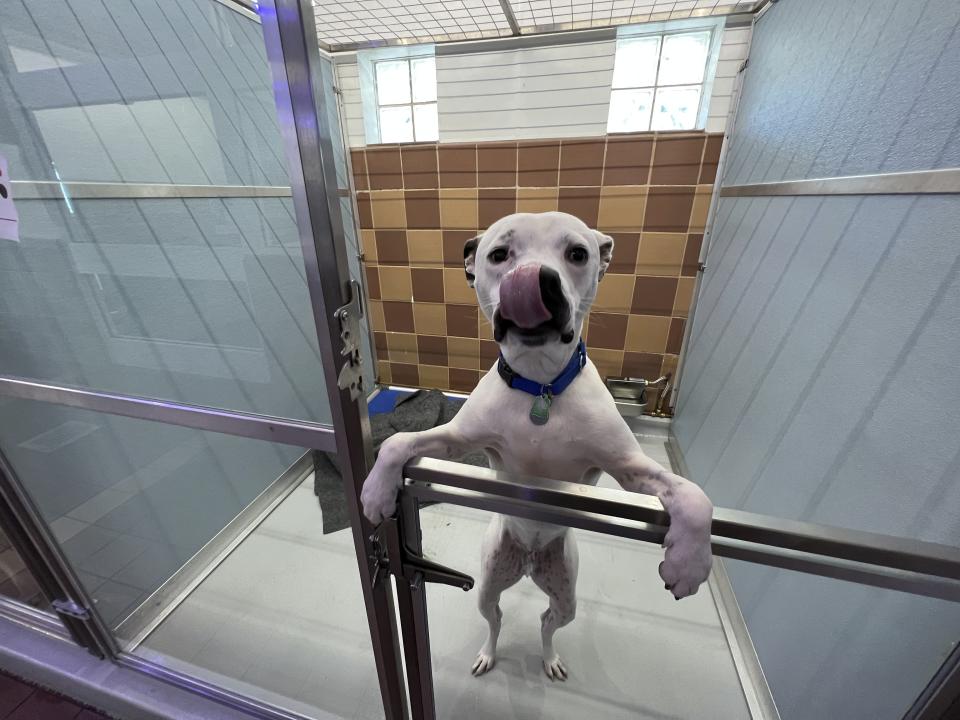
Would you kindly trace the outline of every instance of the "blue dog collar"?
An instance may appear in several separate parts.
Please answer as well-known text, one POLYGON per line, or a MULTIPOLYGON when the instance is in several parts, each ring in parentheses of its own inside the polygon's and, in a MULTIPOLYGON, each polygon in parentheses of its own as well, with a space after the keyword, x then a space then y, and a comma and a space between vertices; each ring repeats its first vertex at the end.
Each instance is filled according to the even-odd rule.
POLYGON ((548 384, 537 383, 518 374, 509 366, 501 354, 498 359, 498 372, 509 387, 520 390, 534 396, 543 397, 557 396, 563 392, 573 381, 585 365, 587 357, 584 343, 581 338, 572 357, 562 372, 548 384))

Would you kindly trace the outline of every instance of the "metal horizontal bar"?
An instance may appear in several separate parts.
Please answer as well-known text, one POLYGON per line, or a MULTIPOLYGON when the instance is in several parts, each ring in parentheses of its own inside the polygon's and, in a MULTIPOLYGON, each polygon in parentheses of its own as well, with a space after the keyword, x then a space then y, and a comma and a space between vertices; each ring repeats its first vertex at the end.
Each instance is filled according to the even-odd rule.
POLYGON ((250 0, 215 0, 220 4, 259 23, 260 19, 256 11, 256 5, 250 0))
POLYGON ((807 195, 865 195, 888 194, 960 194, 960 168, 831 177, 777 182, 721 186, 720 197, 790 196, 807 195))
POLYGON ((331 452, 336 452, 336 440, 332 426, 323 424, 227 410, 134 396, 130 396, 46 383, 10 376, 0 376, 0 396, 4 396, 49 403, 203 430, 331 452))
MULTIPOLYGON (((713 536, 816 555, 953 579, 960 579, 960 549, 943 545, 854 530, 832 527, 716 507, 712 527, 713 536)), ((440 460, 420 458, 409 463, 405 469, 405 478, 486 493, 513 500, 521 500, 661 526, 669 526, 669 517, 656 497, 574 483, 511 474, 440 460)))
POLYGON ((149 183, 68 182, 16 180, 11 182, 14 199, 19 200, 44 199, 61 199, 66 196, 71 199, 136 199, 254 197, 291 197, 291 187, 281 186, 208 185, 149 183))
MULTIPOLYGON (((895 568, 874 565, 727 538, 719 537, 714 533, 711 539, 711 547, 715 556, 746 561, 789 570, 952 601, 960 602, 960 582, 895 568)), ((517 499, 512 496, 448 486, 441 486, 429 481, 406 479, 403 492, 421 501, 449 503, 641 541, 661 544, 668 528, 663 526, 572 508, 544 504, 533 488, 531 499, 517 499)))

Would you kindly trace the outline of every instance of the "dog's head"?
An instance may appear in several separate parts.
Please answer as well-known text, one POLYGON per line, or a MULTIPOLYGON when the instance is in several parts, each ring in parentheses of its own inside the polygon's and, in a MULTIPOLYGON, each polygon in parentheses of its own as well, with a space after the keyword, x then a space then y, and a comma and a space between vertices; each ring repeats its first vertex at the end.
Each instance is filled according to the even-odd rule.
POLYGON ((613 239, 588 227, 576 217, 562 212, 547 212, 539 214, 519 213, 502 218, 481 235, 467 242, 464 251, 465 270, 469 284, 476 288, 481 310, 493 325, 495 340, 505 349, 512 349, 521 353, 531 348, 550 349, 568 357, 573 343, 578 340, 583 320, 596 295, 597 286, 612 259, 613 239))

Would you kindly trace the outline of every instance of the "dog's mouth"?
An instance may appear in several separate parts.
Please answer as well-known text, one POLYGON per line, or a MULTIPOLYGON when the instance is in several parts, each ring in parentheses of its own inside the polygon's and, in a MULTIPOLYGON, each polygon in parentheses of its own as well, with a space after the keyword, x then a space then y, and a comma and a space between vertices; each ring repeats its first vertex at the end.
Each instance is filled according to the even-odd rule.
POLYGON ((529 346, 542 346, 553 336, 559 336, 560 340, 565 344, 571 343, 574 338, 574 332, 567 327, 569 319, 562 315, 555 316, 531 328, 524 328, 517 325, 512 321, 502 317, 498 309, 494 315, 493 321, 494 339, 499 343, 503 341, 509 331, 523 344, 529 346))

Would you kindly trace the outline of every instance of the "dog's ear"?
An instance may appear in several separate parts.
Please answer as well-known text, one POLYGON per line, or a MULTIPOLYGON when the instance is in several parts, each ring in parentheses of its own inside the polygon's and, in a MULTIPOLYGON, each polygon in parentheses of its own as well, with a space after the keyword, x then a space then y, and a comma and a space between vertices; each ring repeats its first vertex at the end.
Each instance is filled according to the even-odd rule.
POLYGON ((600 256, 599 279, 602 279, 612 260, 614 241, 612 237, 595 230, 594 233, 599 245, 600 256))
POLYGON ((474 287, 475 281, 475 271, 476 251, 482 234, 468 240, 464 246, 464 265, 467 282, 470 287, 474 287))

